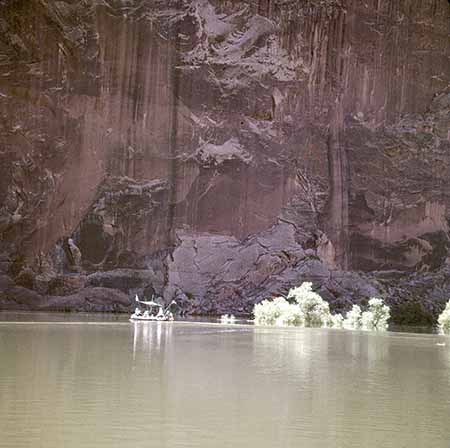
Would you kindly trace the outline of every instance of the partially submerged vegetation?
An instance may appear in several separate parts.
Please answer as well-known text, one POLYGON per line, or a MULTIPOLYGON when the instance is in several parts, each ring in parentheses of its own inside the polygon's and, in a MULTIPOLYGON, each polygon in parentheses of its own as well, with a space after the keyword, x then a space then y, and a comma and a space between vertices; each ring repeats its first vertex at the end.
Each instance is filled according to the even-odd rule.
POLYGON ((436 317, 427 305, 419 299, 417 298, 412 300, 408 300, 392 305, 391 312, 392 315, 390 323, 400 326, 432 327, 435 325, 436 317))
POLYGON ((220 322, 224 324, 232 324, 236 322, 236 318, 233 314, 227 315, 229 314, 224 314, 226 315, 222 315, 220 319, 220 322))
POLYGON ((443 334, 450 334, 450 301, 448 301, 444 310, 439 316, 438 319, 438 324, 439 332, 443 334))
MULTIPOLYGON (((311 282, 304 282, 301 286, 291 289, 286 297, 279 297, 265 300, 255 305, 253 311, 255 324, 266 326, 291 327, 308 327, 341 328, 355 330, 378 331, 386 331, 391 314, 390 309, 380 298, 371 298, 368 302, 367 310, 362 310, 360 306, 355 304, 350 311, 346 313, 345 317, 340 313, 332 314, 328 304, 317 292, 313 291, 311 282)), ((445 308, 438 318, 438 329, 440 333, 450 335, 450 299, 445 308)), ((235 315, 221 315, 220 323, 231 324, 236 322, 235 315)), ((420 309, 418 304, 414 304, 413 310, 420 309)), ((431 314, 427 319, 432 320, 431 314)))
MULTIPOLYGON (((382 331, 387 329, 390 312, 389 307, 379 298, 369 299, 368 310, 362 311, 358 305, 354 305, 351 311, 347 313, 345 318, 340 314, 331 315, 329 304, 317 293, 312 290, 312 283, 304 282, 301 286, 290 290, 287 298, 279 297, 272 300, 265 300, 255 305, 254 310, 255 323, 259 325, 278 326, 322 327, 356 329, 382 331)), ((450 307, 448 307, 448 325, 450 330, 450 307)))

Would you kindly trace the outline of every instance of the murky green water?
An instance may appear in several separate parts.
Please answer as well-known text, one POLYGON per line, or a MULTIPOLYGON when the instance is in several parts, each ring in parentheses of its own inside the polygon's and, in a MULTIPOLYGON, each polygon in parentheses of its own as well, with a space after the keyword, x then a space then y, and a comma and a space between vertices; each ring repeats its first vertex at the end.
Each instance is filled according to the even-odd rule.
POLYGON ((75 315, 70 322, 47 322, 40 315, 39 322, 0 322, 0 447, 130 448, 151 447, 284 447, 327 448, 450 447, 450 339, 442 336, 389 333, 381 335, 349 331, 297 329, 267 329, 174 323, 128 323, 121 317, 90 324, 86 316, 81 323, 75 315))

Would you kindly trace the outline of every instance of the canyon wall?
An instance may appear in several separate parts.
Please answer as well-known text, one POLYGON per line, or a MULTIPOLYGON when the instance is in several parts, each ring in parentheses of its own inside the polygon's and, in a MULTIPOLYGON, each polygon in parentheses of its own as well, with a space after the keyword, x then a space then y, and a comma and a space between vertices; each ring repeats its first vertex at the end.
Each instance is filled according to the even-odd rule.
POLYGON ((435 313, 450 296, 449 264, 450 172, 450 4, 445 0, 91 0, 78 1, 0 0, 0 273, 0 307, 12 309, 128 310, 134 293, 176 298, 188 313, 248 312, 260 299, 283 293, 290 287, 309 279, 336 309, 344 309, 377 293, 399 307, 416 302, 435 313))

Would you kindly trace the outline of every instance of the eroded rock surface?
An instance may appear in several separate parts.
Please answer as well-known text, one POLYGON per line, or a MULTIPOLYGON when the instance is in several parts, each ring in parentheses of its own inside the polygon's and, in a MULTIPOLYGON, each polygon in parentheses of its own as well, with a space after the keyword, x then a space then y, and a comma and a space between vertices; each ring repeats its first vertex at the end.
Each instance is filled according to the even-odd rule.
MULTIPOLYGON (((237 2, 214 0, 128 0, 42 1, 0 0, 0 196, 0 306, 35 309, 43 306, 82 309, 124 309, 135 293, 180 298, 189 312, 248 312, 256 301, 309 279, 339 310, 377 293, 403 301, 412 300, 411 288, 447 273, 449 248, 450 168, 450 6, 446 0, 387 0, 362 2, 351 0, 244 0, 237 2), (115 305, 106 300, 108 290, 115 305)), ((425 302, 435 303, 433 291, 422 288, 425 302)), ((439 298, 450 292, 444 281, 439 298)))

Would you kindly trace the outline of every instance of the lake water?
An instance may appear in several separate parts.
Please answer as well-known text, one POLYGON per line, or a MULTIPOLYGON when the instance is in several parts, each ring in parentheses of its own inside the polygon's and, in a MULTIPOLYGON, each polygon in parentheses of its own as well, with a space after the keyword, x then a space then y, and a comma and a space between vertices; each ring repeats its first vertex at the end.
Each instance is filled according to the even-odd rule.
POLYGON ((381 448, 450 448, 450 339, 444 336, 395 333, 380 334, 320 329, 284 329, 185 323, 129 323, 124 317, 96 318, 74 315, 67 320, 41 315, 36 318, 21 318, 19 322, 0 322, 0 447, 87 448, 216 447, 381 448))

